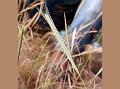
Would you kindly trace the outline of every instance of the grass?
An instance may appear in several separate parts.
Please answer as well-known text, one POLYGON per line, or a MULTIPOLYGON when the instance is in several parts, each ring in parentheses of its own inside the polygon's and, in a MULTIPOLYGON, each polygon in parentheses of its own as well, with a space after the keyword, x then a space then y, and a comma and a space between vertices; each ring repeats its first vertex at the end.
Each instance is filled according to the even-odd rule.
POLYGON ((63 52, 64 52, 71 63, 76 72, 79 74, 79 72, 74 62, 70 53, 70 50, 68 50, 63 41, 63 40, 58 31, 54 24, 54 22, 53 22, 51 17, 50 16, 48 11, 44 14, 43 14, 46 20, 50 26, 52 31, 53 31, 54 34, 56 38, 61 46, 62 50, 63 48, 63 52))
POLYGON ((21 48, 22 48, 22 44, 24 32, 24 30, 23 26, 20 26, 19 29, 19 34, 20 38, 19 41, 18 54, 18 58, 17 59, 19 60, 21 48))
MULTIPOLYGON (((70 34, 68 34, 68 28, 67 26, 65 13, 64 12, 65 26, 65 39, 63 39, 59 33, 52 20, 48 12, 42 12, 42 10, 38 10, 38 12, 32 19, 28 19, 26 16, 27 12, 26 11, 30 9, 35 8, 36 6, 41 4, 42 3, 37 3, 22 9, 23 10, 18 13, 19 18, 22 20, 18 20, 19 37, 18 56, 18 76, 19 74, 18 81, 18 89, 97 89, 97 87, 102 87, 102 83, 101 78, 98 77, 102 70, 102 68, 100 68, 97 74, 94 74, 91 70, 91 63, 96 60, 98 60, 97 53, 101 54, 102 52, 101 48, 91 49, 92 50, 87 50, 81 53, 74 54, 72 50, 75 48, 75 43, 74 45, 75 40, 78 36, 77 32, 78 33, 79 33, 77 30, 70 34), (45 34, 39 34, 32 31, 33 27, 40 16, 43 16, 46 20, 50 26, 52 32, 48 32, 45 34)), ((101 35, 97 38, 97 41, 100 41, 101 37, 101 35)), ((79 29, 86 27, 84 26, 79 29)), ((101 60, 101 56, 99 59, 101 60)))

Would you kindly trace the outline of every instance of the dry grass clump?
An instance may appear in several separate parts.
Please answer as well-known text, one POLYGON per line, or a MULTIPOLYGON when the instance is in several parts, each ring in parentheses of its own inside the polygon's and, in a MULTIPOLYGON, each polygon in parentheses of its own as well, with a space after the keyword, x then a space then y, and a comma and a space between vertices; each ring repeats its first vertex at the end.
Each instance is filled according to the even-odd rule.
MULTIPOLYGON (((43 30, 39 34, 35 32, 33 32, 33 23, 34 25, 37 18, 37 16, 39 17, 40 15, 36 15, 31 19, 28 19, 27 13, 27 9, 33 8, 37 5, 33 5, 23 8, 21 12, 19 12, 19 18, 18 23, 20 43, 18 50, 18 89, 101 89, 102 87, 102 76, 98 75, 101 73, 102 69, 102 48, 95 48, 91 45, 86 45, 86 49, 84 52, 75 54, 76 53, 73 53, 72 49, 74 49, 75 44, 71 44, 74 43, 74 39, 79 36, 72 35, 77 33, 78 32, 67 35, 66 34, 66 39, 63 40, 62 38, 56 30, 57 30, 54 25, 54 23, 51 23, 51 19, 48 14, 44 13, 41 12, 42 16, 44 16, 50 26, 52 31, 51 32, 47 32, 43 30), (44 33, 46 34, 41 34, 44 33)), ((25 0, 21 0, 24 1, 25 4, 25 0)))
MULTIPOLYGON (((40 89, 44 89, 46 86, 46 89, 70 89, 70 87, 73 89, 79 89, 82 87, 84 88, 86 85, 87 89, 92 89, 93 86, 100 86, 101 88, 101 79, 97 76, 95 85, 94 84, 94 80, 93 80, 95 76, 96 75, 91 72, 91 69, 96 69, 96 67, 100 67, 102 66, 95 66, 97 62, 101 65, 101 52, 95 52, 91 54, 91 58, 90 58, 92 61, 90 65, 91 66, 85 65, 85 59, 87 60, 86 56, 84 55, 75 58, 76 65, 80 72, 81 72, 81 76, 77 76, 79 75, 74 71, 72 67, 68 61, 66 61, 66 57, 64 53, 60 52, 60 50, 59 49, 55 47, 54 43, 50 44, 47 44, 45 48, 43 49, 43 45, 44 47, 45 42, 40 38, 36 36, 32 39, 33 40, 29 39, 28 38, 27 43, 24 41, 22 46, 20 58, 18 64, 18 72, 19 76, 18 78, 20 83, 21 80, 23 84, 19 84, 17 85, 25 87, 22 89, 25 89, 26 86, 27 88, 28 89, 35 89, 35 87, 40 87, 40 89), (40 54, 42 50, 43 50, 40 58, 36 63, 37 58, 40 54), (32 66, 34 65, 35 67, 32 66), (82 69, 82 73, 81 71, 82 69), (29 84, 28 82, 29 80, 29 84), (90 86, 91 88, 89 88, 90 86), (100 61, 97 61, 98 60, 100 61)), ((99 69, 101 68, 97 68, 99 69)), ((100 89, 99 87, 98 89, 100 89)))

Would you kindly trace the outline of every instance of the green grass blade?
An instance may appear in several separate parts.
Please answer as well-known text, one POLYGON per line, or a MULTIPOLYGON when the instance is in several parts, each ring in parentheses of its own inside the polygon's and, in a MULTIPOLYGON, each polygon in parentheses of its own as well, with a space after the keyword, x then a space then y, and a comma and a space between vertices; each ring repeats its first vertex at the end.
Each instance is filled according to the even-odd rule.
POLYGON ((21 26, 19 28, 19 33, 20 37, 18 49, 18 54, 17 59, 19 60, 20 53, 22 46, 23 39, 24 33, 24 28, 25 27, 21 26))

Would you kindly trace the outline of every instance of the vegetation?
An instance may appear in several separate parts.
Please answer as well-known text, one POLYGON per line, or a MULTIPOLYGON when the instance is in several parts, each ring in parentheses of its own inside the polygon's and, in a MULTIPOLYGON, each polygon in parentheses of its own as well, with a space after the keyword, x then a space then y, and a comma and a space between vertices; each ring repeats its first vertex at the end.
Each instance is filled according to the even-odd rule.
MULTIPOLYGON (((42 10, 38 11, 33 18, 30 19, 27 10, 32 9, 38 5, 42 4, 41 7, 44 6, 44 2, 40 2, 40 3, 30 5, 30 6, 22 8, 23 9, 18 12, 18 27, 19 31, 18 36, 19 41, 18 56, 18 89, 101 89, 102 87, 102 78, 101 74, 102 68, 102 47, 94 48, 94 46, 90 44, 86 45, 85 46, 85 51, 76 53, 74 50, 78 50, 79 51, 79 47, 77 46, 76 45, 76 40, 80 35, 78 30, 73 31, 73 33, 68 34, 68 31, 66 21, 66 17, 64 13, 65 27, 65 37, 61 36, 53 22, 51 17, 47 10, 46 9, 44 13, 42 10), (38 33, 32 30, 34 25, 35 27, 37 19, 41 16, 43 16, 48 23, 51 29, 52 30, 48 32, 44 32, 46 34, 41 34, 43 33, 44 29, 38 33), (93 71, 97 71, 96 73, 93 71)), ((20 0, 18 5, 18 9, 20 9, 21 1, 23 1, 23 6, 27 5, 26 4, 26 0, 20 0)), ((102 39, 101 34, 94 39, 102 44, 101 39, 102 39)), ((81 29, 85 27, 81 27, 80 29, 81 29)))

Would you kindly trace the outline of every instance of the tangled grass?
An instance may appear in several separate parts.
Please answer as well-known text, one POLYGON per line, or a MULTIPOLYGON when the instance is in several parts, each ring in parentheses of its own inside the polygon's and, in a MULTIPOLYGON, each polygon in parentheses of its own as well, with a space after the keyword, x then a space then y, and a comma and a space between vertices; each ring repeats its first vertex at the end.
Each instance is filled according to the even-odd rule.
MULTIPOLYGON (((81 52, 75 53, 74 54, 73 49, 78 49, 74 43, 75 43, 75 39, 79 37, 81 35, 76 31, 72 32, 74 33, 68 34, 67 31, 67 25, 65 24, 66 28, 64 40, 61 36, 57 30, 57 29, 51 19, 50 15, 41 11, 37 13, 34 17, 30 19, 27 13, 27 10, 31 9, 42 3, 33 4, 27 7, 23 6, 22 10, 18 13, 18 26, 19 32, 18 36, 19 40, 18 57, 18 89, 101 89, 102 87, 102 77, 100 76, 102 69, 102 48, 94 48, 93 45, 87 44, 89 45, 85 45, 86 50, 84 52, 80 53, 81 52), (43 32, 46 33, 42 35, 43 31, 42 30, 40 34, 37 33, 32 30, 34 25, 36 25, 36 22, 40 16, 43 16, 51 27, 51 32, 43 32), (97 71, 98 72, 94 73, 93 73, 96 69, 97 71)), ((19 9, 21 1, 23 1, 23 5, 27 4, 26 3, 26 0, 20 0, 18 6, 19 9)), ((98 37, 99 41, 100 37, 98 37)))

